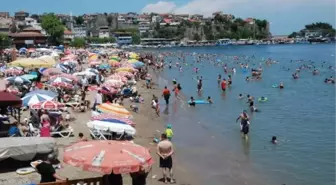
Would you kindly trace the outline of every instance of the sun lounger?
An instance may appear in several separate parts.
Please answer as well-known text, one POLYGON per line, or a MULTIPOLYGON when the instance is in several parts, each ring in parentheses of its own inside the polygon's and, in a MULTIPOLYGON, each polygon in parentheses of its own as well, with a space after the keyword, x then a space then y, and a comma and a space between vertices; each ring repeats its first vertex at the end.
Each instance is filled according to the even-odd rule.
POLYGON ((97 129, 89 129, 91 137, 95 140, 107 140, 103 133, 99 130, 97 129))
POLYGON ((60 137, 65 138, 69 137, 73 135, 73 128, 70 126, 68 126, 68 128, 58 131, 53 131, 50 133, 52 137, 58 137, 56 136, 60 137))

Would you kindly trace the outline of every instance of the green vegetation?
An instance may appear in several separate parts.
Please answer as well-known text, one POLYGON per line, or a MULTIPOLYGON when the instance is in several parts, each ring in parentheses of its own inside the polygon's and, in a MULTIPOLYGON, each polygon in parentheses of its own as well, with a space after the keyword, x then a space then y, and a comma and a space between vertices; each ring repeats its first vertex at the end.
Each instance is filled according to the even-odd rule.
POLYGON ((171 26, 167 25, 163 26, 157 23, 153 28, 154 32, 152 36, 155 38, 171 38, 180 39, 187 38, 191 40, 212 40, 225 38, 236 39, 248 38, 253 39, 261 39, 268 38, 269 36, 268 22, 265 20, 254 19, 254 23, 250 24, 245 22, 243 19, 239 18, 220 16, 222 15, 216 15, 213 20, 210 20, 202 24, 199 22, 182 21, 180 25, 176 26, 171 26))
POLYGON ((84 18, 81 16, 76 16, 78 17, 74 17, 74 22, 75 20, 76 25, 82 25, 84 22, 84 18))
POLYGON ((8 34, 2 33, 0 33, 0 48, 2 49, 6 48, 11 47, 12 42, 10 38, 9 39, 8 34))
POLYGON ((90 37, 87 37, 86 40, 88 43, 102 44, 103 43, 114 43, 115 41, 116 40, 112 37, 106 38, 90 37))
POLYGON ((86 43, 86 42, 84 38, 74 38, 74 40, 69 44, 73 47, 78 47, 76 48, 84 47, 86 43))
POLYGON ((62 24, 62 23, 54 14, 50 13, 51 14, 44 14, 41 19, 41 26, 49 35, 49 42, 53 44, 58 45, 62 43, 64 32, 64 27, 62 24))
POLYGON ((287 37, 291 38, 300 37, 304 37, 306 32, 318 32, 320 33, 322 37, 335 37, 336 30, 328 23, 318 22, 310 24, 306 25, 305 24, 305 29, 300 30, 299 32, 294 32, 292 33, 287 37))

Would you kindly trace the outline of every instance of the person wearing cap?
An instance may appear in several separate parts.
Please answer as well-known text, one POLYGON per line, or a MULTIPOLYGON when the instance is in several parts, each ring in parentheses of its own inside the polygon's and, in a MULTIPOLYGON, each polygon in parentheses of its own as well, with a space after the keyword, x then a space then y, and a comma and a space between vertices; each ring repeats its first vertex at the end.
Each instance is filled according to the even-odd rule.
POLYGON ((170 124, 168 124, 166 128, 165 133, 166 134, 169 141, 171 141, 174 134, 173 135, 172 125, 170 124))
POLYGON ((67 180, 63 178, 56 174, 56 172, 54 168, 51 163, 55 158, 53 154, 49 154, 46 161, 44 161, 36 165, 37 172, 41 175, 41 178, 40 183, 54 182, 57 180, 63 181, 67 180))

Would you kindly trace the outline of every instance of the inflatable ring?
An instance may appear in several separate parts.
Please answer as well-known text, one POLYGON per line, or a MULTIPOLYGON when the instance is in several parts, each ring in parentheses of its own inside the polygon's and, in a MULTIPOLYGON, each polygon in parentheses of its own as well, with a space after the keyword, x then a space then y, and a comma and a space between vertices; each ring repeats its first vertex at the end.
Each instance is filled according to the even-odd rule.
MULTIPOLYGON (((209 104, 209 102, 204 100, 194 100, 195 104, 209 104)), ((192 102, 189 100, 188 103, 189 104, 192 102)))
POLYGON ((36 169, 32 167, 24 167, 26 168, 21 168, 16 170, 16 173, 20 175, 25 175, 30 174, 36 171, 36 169))
POLYGON ((268 101, 268 98, 266 97, 263 98, 265 99, 259 98, 258 101, 260 102, 264 102, 268 101))
POLYGON ((279 85, 276 84, 272 85, 272 88, 278 88, 278 86, 279 85))

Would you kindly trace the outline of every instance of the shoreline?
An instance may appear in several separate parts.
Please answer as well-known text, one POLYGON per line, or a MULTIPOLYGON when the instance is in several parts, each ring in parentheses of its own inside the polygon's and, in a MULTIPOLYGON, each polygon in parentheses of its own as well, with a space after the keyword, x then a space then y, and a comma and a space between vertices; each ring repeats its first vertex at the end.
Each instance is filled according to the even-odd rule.
MULTIPOLYGON (((154 161, 152 169, 147 178, 147 185, 158 185, 165 184, 161 181, 158 180, 162 178, 162 171, 159 167, 159 159, 156 153, 156 145, 153 141, 153 137, 159 138, 161 133, 165 128, 165 124, 162 116, 160 117, 156 115, 155 111, 151 107, 151 100, 153 93, 160 98, 161 90, 158 85, 158 79, 154 71, 150 68, 149 72, 153 77, 153 89, 146 89, 144 80, 137 81, 137 85, 138 93, 142 95, 146 102, 137 104, 139 107, 139 113, 132 113, 133 119, 136 123, 135 129, 136 127, 137 132, 134 138, 134 142, 149 149, 154 161)), ((89 110, 84 113, 79 113, 71 114, 74 116, 75 120, 70 123, 74 130, 74 137, 66 138, 55 138, 58 149, 58 158, 61 162, 62 168, 55 171, 61 176, 70 179, 76 179, 98 177, 102 175, 100 174, 92 172, 83 171, 78 168, 67 165, 63 163, 63 153, 64 147, 76 142, 78 133, 82 132, 86 137, 90 138, 90 133, 85 124, 91 119, 91 111, 89 110)), ((9 171, 11 172, 0 173, 0 184, 16 185, 20 185, 34 183, 39 183, 40 176, 37 172, 25 175, 19 175, 14 171, 9 171)), ((176 180, 176 184, 187 185, 200 185, 193 174, 181 164, 177 157, 173 157, 173 163, 174 177, 176 180)), ((130 176, 127 174, 123 176, 124 185, 130 185, 132 184, 130 176)), ((89 92, 86 99, 93 100, 96 92, 89 92)), ((127 110, 131 103, 128 99, 124 99, 124 106, 127 110)), ((27 117, 30 111, 24 111, 22 114, 22 118, 27 117)), ((176 155, 179 155, 175 146, 176 155)))

